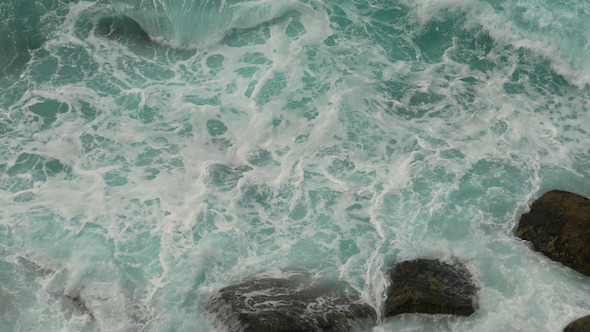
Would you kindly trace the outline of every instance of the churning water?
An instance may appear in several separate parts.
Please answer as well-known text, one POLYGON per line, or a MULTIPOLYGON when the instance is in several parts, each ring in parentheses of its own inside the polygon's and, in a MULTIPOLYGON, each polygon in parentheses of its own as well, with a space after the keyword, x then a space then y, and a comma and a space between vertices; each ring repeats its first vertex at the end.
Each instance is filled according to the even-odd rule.
POLYGON ((407 315, 380 321, 375 331, 555 331, 590 311, 590 284, 588 278, 542 256, 513 235, 517 220, 535 198, 553 188, 590 196, 590 2, 575 0, 96 0, 3 0, 0 9, 0 329, 23 331, 212 331, 203 311, 203 302, 223 286, 292 268, 305 269, 319 278, 341 280, 360 292, 364 300, 379 310, 387 282, 384 270, 394 262, 421 257, 462 260, 480 285, 478 312, 467 318, 407 315))

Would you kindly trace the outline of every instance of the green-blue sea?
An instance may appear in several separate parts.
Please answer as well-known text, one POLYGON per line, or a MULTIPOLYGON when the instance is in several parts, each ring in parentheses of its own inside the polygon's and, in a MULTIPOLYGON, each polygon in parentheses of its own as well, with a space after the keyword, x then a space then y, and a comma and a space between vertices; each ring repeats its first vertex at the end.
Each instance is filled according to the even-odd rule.
POLYGON ((520 217, 542 193, 556 188, 590 196, 590 1, 583 0, 1 0, 0 9, 0 331, 215 331, 204 310, 204 302, 222 287, 295 268, 309 271, 314 277, 342 282, 359 292, 362 299, 380 312, 388 284, 387 267, 410 258, 433 258, 463 261, 478 284, 478 310, 471 317, 405 315, 379 320, 373 331, 559 331, 572 320, 590 313, 590 279, 539 254, 513 233, 520 217))

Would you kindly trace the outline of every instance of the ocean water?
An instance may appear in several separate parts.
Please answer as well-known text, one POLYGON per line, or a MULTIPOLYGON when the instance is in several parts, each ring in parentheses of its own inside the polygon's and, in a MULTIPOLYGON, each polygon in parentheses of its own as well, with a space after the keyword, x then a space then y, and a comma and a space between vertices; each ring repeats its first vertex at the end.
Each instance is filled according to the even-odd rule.
POLYGON ((3 0, 0 4, 0 331, 214 331, 203 310, 205 301, 220 288, 262 275, 279 275, 292 268, 308 270, 314 277, 345 282, 379 312, 388 282, 384 271, 395 262, 422 257, 464 261, 478 284, 479 309, 469 318, 417 315, 381 319, 372 331, 559 331, 573 319, 590 313, 590 279, 537 253, 513 234, 520 215, 546 190, 563 189, 590 197, 590 2, 575 0, 116 0, 3 0))

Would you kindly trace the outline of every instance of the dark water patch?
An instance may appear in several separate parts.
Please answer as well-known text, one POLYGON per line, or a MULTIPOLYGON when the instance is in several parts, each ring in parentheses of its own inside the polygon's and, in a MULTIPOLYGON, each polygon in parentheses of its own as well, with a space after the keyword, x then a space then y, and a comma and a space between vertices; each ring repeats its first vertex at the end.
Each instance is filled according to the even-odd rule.
POLYGON ((251 151, 248 155, 247 157, 248 161, 251 165, 260 167, 272 164, 278 164, 274 160, 270 151, 263 149, 256 149, 258 150, 251 151))
POLYGON ((71 167, 63 164, 59 160, 42 156, 42 155, 26 153, 22 153, 17 158, 13 165, 7 169, 6 174, 11 177, 17 177, 20 175, 31 175, 31 180, 36 181, 45 182, 48 177, 56 176, 61 173, 70 174, 72 173, 71 167))
POLYGON ((55 100, 46 100, 41 102, 34 104, 28 107, 29 111, 37 115, 43 122, 42 129, 46 129, 57 120, 58 115, 69 111, 69 108, 67 104, 61 103, 55 100))
POLYGON ((150 37, 141 26, 138 22, 125 15, 116 15, 114 16, 104 17, 100 19, 96 25, 95 32, 97 36, 123 42, 132 42, 146 44, 151 43, 150 37))
POLYGON ((207 121, 207 127, 209 134, 213 137, 220 136, 224 134, 228 129, 227 127, 222 121, 214 119, 212 119, 207 121))
POLYGON ((414 42, 418 47, 420 51, 419 55, 422 61, 433 62, 440 62, 442 59, 445 53, 453 44, 453 38, 456 34, 456 27, 463 24, 464 20, 459 17, 451 17, 444 21, 435 21, 425 25, 421 28, 414 38, 414 42))
POLYGON ((31 51, 37 49, 42 45, 46 38, 45 34, 41 28, 41 17, 43 13, 37 1, 23 1, 8 1, 0 4, 0 78, 7 75, 17 75, 31 58, 31 51))
POLYGON ((224 56, 220 54, 216 54, 208 57, 206 61, 207 66, 212 69, 219 69, 223 67, 224 56))
POLYGON ((204 181, 209 186, 213 187, 217 187, 223 190, 229 190, 233 188, 243 176, 243 172, 244 173, 252 169, 251 167, 245 165, 232 168, 222 164, 213 164, 207 167, 207 175, 204 181))

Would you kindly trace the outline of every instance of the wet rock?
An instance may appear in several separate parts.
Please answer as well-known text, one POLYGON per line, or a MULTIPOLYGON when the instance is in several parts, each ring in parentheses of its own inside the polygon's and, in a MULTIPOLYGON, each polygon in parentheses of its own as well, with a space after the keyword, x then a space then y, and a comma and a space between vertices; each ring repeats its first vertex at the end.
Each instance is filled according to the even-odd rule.
POLYGON ((404 313, 451 314, 465 316, 471 315, 477 309, 475 304, 477 289, 468 270, 461 263, 449 264, 436 260, 424 259, 407 261, 396 264, 390 271, 391 286, 387 289, 387 298, 384 311, 384 317, 389 317, 404 313))
POLYGON ((584 274, 590 276, 590 200, 582 196, 568 192, 555 190, 545 193, 532 204, 530 212, 521 216, 517 229, 517 233, 520 238, 530 241, 533 245, 535 250, 540 251, 548 257, 584 274))
POLYGON ((590 331, 590 315, 578 319, 572 322, 564 328, 563 332, 586 332, 590 331))
POLYGON ((262 278, 223 288, 206 303, 205 308, 215 323, 220 326, 231 331, 347 331, 375 324, 376 314, 373 308, 359 300, 358 296, 348 289, 325 283, 314 283, 305 278, 297 277, 283 278, 262 278))
POLYGON ((92 313, 86 306, 86 305, 79 295, 70 295, 66 294, 62 296, 62 303, 66 311, 76 315, 88 315, 91 319, 95 319, 92 313))

